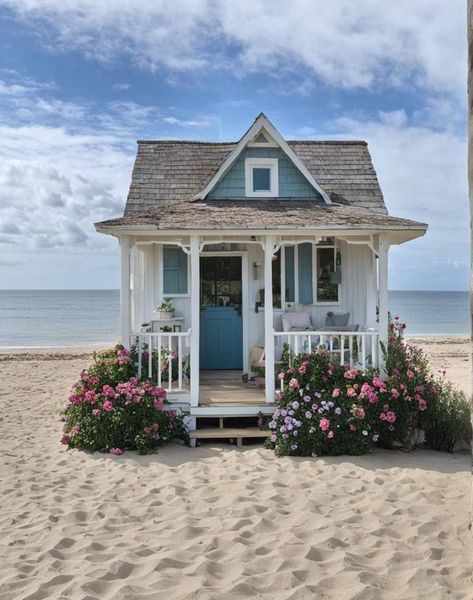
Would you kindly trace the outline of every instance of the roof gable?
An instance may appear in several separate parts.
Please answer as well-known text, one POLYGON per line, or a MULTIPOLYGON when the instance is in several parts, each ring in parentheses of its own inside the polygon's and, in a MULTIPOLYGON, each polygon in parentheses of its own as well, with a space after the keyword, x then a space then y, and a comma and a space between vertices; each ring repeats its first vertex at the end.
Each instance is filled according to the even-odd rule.
POLYGON ((301 173, 307 181, 318 193, 326 204, 331 204, 330 197, 307 168, 303 161, 293 150, 277 130, 262 112, 261 113, 220 166, 218 170, 200 192, 193 197, 193 200, 200 200, 205 199, 244 151, 248 144, 255 144, 260 145, 260 136, 275 142, 293 164, 301 173))

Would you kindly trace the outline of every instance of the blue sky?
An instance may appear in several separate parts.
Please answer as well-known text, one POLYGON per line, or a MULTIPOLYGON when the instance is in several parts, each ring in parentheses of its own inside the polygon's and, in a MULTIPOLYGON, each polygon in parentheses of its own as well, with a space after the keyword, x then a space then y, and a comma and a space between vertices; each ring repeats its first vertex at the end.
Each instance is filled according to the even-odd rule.
POLYGON ((320 0, 241 0, 236 3, 213 0, 142 0, 138 3, 127 0, 0 0, 0 289, 93 288, 119 287, 117 241, 94 233, 93 222, 122 214, 138 139, 171 138, 217 140, 237 140, 259 112, 264 111, 287 139, 367 139, 390 213, 430 223, 429 235, 391 251, 390 289, 467 289, 469 274, 469 221, 466 182, 466 77, 465 8, 463 0, 399 0, 395 3, 370 0, 340 0, 330 3, 320 0))

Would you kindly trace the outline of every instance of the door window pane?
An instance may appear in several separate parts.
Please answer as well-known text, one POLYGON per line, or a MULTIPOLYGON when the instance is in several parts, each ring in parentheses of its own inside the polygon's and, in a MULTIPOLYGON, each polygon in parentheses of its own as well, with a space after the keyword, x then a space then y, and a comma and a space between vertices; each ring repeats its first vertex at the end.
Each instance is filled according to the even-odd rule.
POLYGON ((242 302, 241 267, 241 257, 202 257, 200 262, 201 266, 201 305, 212 307, 227 307, 231 306, 240 307, 242 302))

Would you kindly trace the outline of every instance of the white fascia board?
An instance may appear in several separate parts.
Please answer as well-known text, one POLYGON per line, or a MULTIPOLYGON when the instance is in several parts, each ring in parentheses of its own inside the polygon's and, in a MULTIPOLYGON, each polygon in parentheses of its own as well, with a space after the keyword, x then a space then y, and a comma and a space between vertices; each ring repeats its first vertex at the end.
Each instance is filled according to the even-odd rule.
POLYGON ((237 145, 221 165, 217 172, 211 179, 204 189, 192 198, 194 200, 201 200, 205 198, 237 159, 247 144, 253 140, 263 128, 264 128, 282 150, 308 181, 320 194, 328 205, 332 203, 326 191, 320 185, 309 171, 301 160, 290 147, 281 135, 264 114, 261 114, 240 140, 237 145))

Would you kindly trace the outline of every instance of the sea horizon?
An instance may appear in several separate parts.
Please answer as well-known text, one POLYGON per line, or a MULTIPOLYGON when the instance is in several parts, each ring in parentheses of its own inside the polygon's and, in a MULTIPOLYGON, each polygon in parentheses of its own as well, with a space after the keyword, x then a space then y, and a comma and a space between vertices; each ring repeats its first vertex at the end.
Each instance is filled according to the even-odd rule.
MULTIPOLYGON (((0 348, 14 350, 32 348, 92 348, 115 344, 120 338, 119 313, 119 290, 115 288, 96 289, 58 289, 0 290, 0 348)), ((406 337, 447 337, 468 336, 470 332, 469 317, 469 292, 458 290, 389 290, 389 306, 392 316, 399 316, 402 321, 407 323, 406 337)))

